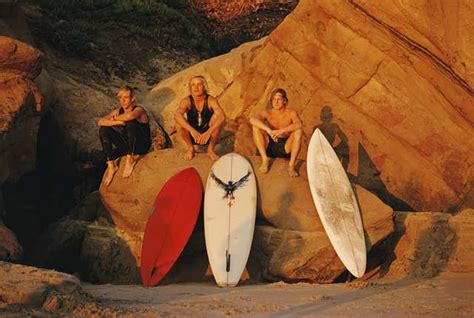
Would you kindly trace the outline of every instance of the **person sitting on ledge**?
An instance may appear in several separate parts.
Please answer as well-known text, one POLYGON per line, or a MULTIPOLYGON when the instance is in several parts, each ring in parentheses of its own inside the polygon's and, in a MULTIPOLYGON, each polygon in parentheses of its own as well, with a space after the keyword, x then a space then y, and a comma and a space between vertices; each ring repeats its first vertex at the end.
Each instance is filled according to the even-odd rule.
POLYGON ((151 145, 151 139, 149 123, 149 118, 145 110, 141 107, 135 105, 135 96, 133 88, 129 86, 122 86, 118 91, 116 96, 119 102, 121 107, 112 111, 98 121, 100 141, 107 158, 107 169, 105 173, 104 183, 106 186, 110 185, 114 176, 118 169, 116 159, 122 156, 126 155, 125 162, 125 166, 123 170, 123 177, 126 178, 132 174, 136 162, 137 156, 148 152, 151 145))
POLYGON ((189 85, 190 95, 182 99, 175 114, 175 119, 178 133, 187 150, 183 159, 190 160, 194 157, 195 151, 194 144, 204 145, 208 144, 207 151, 207 155, 214 161, 220 157, 215 153, 214 148, 217 142, 225 120, 225 115, 216 98, 208 94, 207 80, 202 76, 196 76, 190 79, 189 85))
POLYGON ((281 88, 276 88, 271 94, 269 104, 271 105, 271 109, 265 109, 259 112, 254 116, 250 118, 250 123, 253 127, 253 136, 255 144, 262 159, 262 163, 259 169, 262 173, 267 173, 269 168, 269 158, 272 157, 290 158, 288 169, 288 174, 292 177, 297 177, 298 173, 295 169, 295 162, 301 146, 302 134, 302 122, 296 111, 287 107, 288 99, 286 91, 281 88))

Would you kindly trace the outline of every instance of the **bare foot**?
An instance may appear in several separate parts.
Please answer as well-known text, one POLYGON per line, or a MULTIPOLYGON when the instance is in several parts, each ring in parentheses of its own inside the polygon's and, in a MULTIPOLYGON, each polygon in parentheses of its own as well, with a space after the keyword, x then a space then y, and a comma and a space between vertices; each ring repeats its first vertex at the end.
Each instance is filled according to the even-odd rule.
POLYGON ((213 162, 214 161, 215 161, 219 159, 219 157, 213 150, 209 150, 208 149, 207 154, 213 162))
POLYGON ((288 169, 288 173, 290 177, 298 177, 299 175, 299 173, 295 170, 294 166, 289 166, 288 169))
POLYGON ((188 150, 184 155, 183 158, 186 160, 190 160, 194 157, 195 151, 194 152, 194 147, 193 147, 189 149, 188 150))
POLYGON ((127 178, 130 177, 133 171, 134 167, 136 163, 136 161, 132 159, 129 159, 127 158, 123 172, 123 178, 127 178))
POLYGON ((262 157, 262 162, 260 167, 259 168, 260 172, 262 172, 264 174, 268 173, 269 169, 269 160, 268 158, 264 159, 262 157))
POLYGON ((108 166, 105 173, 104 181, 104 185, 107 186, 111 184, 114 174, 117 172, 118 168, 117 166, 113 165, 108 165, 108 166))

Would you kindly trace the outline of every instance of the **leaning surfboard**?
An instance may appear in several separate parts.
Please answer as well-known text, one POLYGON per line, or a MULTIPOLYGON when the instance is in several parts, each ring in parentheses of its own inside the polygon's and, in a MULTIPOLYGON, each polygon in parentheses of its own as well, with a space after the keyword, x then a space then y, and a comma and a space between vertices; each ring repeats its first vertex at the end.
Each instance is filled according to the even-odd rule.
POLYGON ((257 197, 256 182, 252 167, 245 158, 235 153, 230 153, 222 157, 213 164, 207 180, 204 202, 204 223, 206 247, 209 261, 216 283, 221 287, 232 287, 237 285, 247 262, 252 243, 255 225, 257 197))
POLYGON ((366 265, 366 248, 363 227, 357 201, 354 193, 345 171, 332 147, 319 129, 316 129, 311 138, 308 150, 307 159, 307 171, 309 184, 314 203, 325 230, 338 256, 347 269, 356 277, 360 277, 365 273, 366 265))
POLYGON ((196 224, 200 209, 202 200, 202 185, 201 180, 197 172, 194 168, 188 168, 178 173, 169 179, 164 185, 156 197, 152 212, 148 219, 145 230, 141 254, 141 274, 144 285, 150 287, 156 285, 169 271, 180 255, 191 235, 196 224))

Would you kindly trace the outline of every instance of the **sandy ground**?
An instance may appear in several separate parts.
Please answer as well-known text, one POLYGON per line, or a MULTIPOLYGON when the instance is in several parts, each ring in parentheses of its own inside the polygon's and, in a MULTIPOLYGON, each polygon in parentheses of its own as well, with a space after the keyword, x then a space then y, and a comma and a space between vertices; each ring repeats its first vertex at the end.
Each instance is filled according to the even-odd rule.
POLYGON ((223 316, 252 317, 427 317, 473 317, 474 291, 474 274, 460 274, 446 273, 431 279, 405 279, 396 281, 358 282, 321 285, 301 283, 295 284, 277 283, 240 286, 228 289, 220 288, 210 283, 177 284, 147 288, 137 286, 97 285, 84 284, 84 289, 99 301, 101 305, 123 315, 147 317, 219 317, 223 316))

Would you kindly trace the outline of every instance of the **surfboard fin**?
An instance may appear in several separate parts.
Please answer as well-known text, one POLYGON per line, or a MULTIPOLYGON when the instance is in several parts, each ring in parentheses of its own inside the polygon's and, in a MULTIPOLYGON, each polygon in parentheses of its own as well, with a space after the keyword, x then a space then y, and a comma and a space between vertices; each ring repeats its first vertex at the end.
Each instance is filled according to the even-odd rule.
POLYGON ((240 279, 242 281, 246 281, 250 279, 250 275, 247 269, 247 267, 245 267, 240 279))
POLYGON ((226 250, 226 272, 230 272, 230 264, 231 254, 228 253, 228 250, 226 250))

